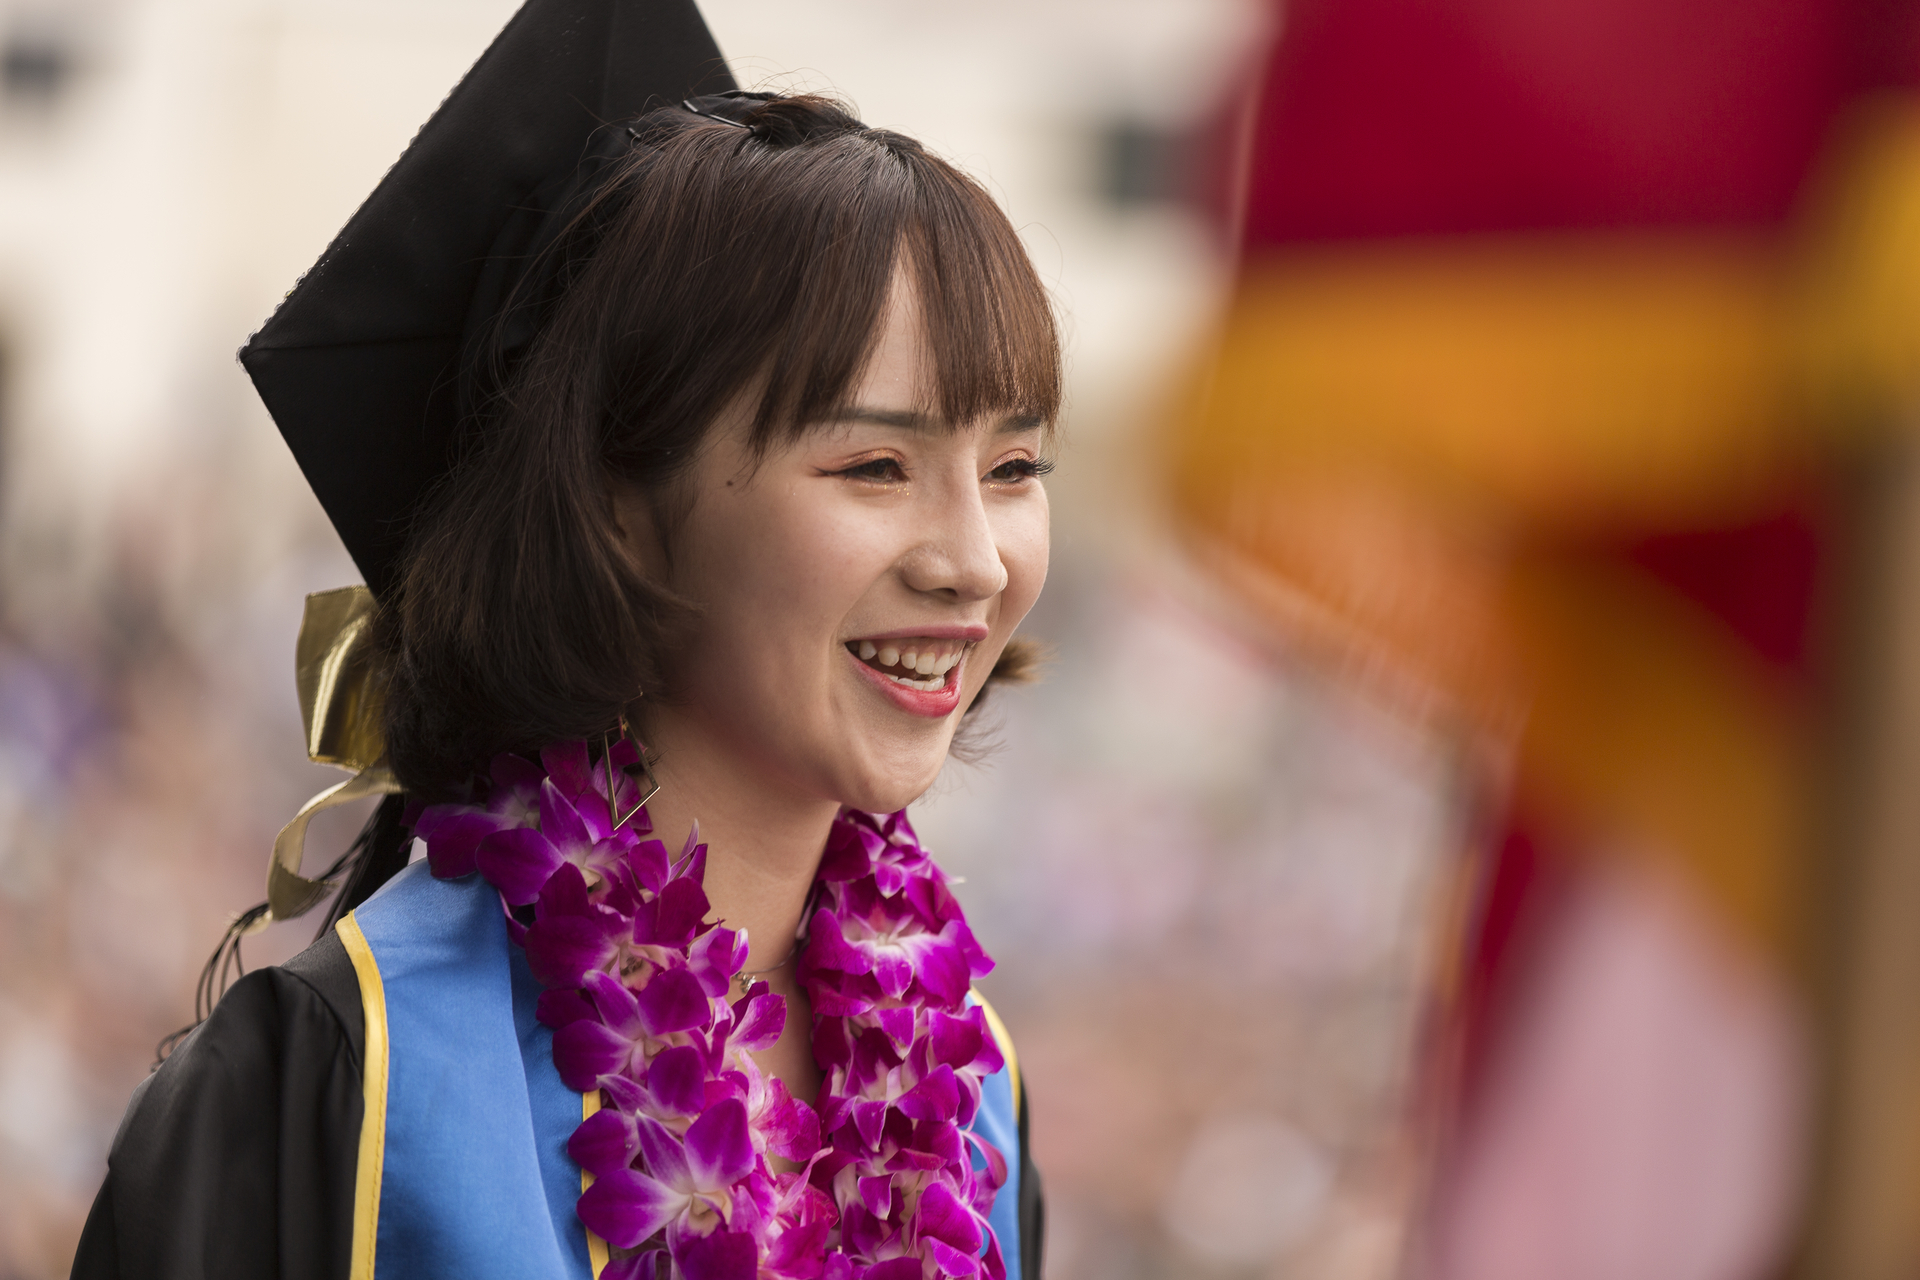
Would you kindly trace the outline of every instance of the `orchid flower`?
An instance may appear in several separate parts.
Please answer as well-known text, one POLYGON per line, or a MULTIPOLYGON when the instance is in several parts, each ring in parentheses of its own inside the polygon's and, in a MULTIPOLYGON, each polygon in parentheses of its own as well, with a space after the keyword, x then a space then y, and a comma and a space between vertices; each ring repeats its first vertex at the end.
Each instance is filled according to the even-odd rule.
POLYGON ((675 1234, 705 1236, 722 1226, 733 1201, 732 1185, 746 1177, 754 1165, 746 1108, 731 1098, 707 1110, 679 1139, 652 1117, 633 1117, 634 1144, 647 1172, 619 1166, 599 1175, 579 1201, 579 1214, 588 1227, 616 1248, 632 1248, 662 1229, 671 1228, 675 1234))

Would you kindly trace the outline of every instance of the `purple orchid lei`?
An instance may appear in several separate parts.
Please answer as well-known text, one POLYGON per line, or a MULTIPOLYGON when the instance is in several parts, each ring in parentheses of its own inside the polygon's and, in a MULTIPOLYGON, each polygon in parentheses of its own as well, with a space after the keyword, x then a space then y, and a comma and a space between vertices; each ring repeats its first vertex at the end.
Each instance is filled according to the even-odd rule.
POLYGON ((611 748, 612 770, 593 767, 585 742, 548 748, 538 765, 514 755, 497 757, 475 803, 427 806, 415 820, 436 878, 479 874, 500 893, 510 934, 543 987, 536 1016, 554 1030, 553 1059, 566 1086, 602 1099, 569 1140, 568 1152, 592 1180, 576 1205, 581 1221, 612 1248, 605 1280, 908 1280, 1005 1275, 1004 1258, 986 1217, 1008 1170, 1002 1153, 967 1129, 979 1105, 982 1080, 1004 1064, 980 1006, 966 1004, 971 980, 991 970, 940 870, 921 848, 903 812, 884 817, 845 809, 835 818, 817 875, 798 976, 813 1005, 813 1052, 824 1074, 816 1111, 759 1068, 750 1054, 774 1045, 786 1025, 786 1000, 755 981, 738 1000, 727 997, 749 954, 746 933, 706 922, 705 847, 692 832, 678 859, 669 859, 625 770, 639 755, 624 738, 611 748), (800 1167, 776 1171, 773 1156, 800 1167))

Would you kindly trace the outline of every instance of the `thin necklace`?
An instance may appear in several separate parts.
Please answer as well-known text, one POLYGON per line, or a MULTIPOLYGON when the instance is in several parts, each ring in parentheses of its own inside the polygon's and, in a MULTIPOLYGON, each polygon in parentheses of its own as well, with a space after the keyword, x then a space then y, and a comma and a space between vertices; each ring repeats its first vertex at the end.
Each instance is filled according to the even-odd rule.
POLYGON ((773 965, 757 970, 742 970, 735 975, 741 995, 745 995, 751 984, 752 978, 779 971, 795 959, 799 951, 807 943, 807 930, 805 926, 810 920, 820 894, 820 886, 817 880, 804 901, 800 915, 802 925, 786 955, 773 965))
POLYGON ((744 996, 750 987, 753 978, 780 970, 793 960, 799 949, 802 939, 796 938, 788 953, 779 961, 773 965, 757 970, 742 970, 735 974, 735 980, 739 985, 740 994, 744 996))

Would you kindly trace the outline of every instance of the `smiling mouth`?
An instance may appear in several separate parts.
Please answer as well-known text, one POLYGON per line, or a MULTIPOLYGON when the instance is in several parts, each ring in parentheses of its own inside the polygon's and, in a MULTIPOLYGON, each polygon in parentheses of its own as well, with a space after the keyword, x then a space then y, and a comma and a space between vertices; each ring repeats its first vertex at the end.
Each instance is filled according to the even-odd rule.
POLYGON ((945 687, 953 669, 958 666, 972 642, 959 639, 910 637, 897 639, 849 641, 845 647, 864 664, 904 687, 922 691, 934 691, 945 687))

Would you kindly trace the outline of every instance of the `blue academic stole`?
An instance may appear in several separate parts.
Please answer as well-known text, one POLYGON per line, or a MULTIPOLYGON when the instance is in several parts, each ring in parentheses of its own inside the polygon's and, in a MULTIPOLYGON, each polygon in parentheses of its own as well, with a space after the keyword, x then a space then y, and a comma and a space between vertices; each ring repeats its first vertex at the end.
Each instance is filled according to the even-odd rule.
MULTIPOLYGON (((351 1280, 406 1280, 425 1275, 460 1275, 468 1280, 590 1280, 604 1263, 574 1211, 582 1177, 565 1144, 583 1117, 583 1097, 562 1084, 551 1058, 552 1033, 533 1016, 539 989, 520 948, 510 944, 498 896, 480 877, 438 881, 417 861, 339 923, 338 930, 358 977, 365 1017, 364 1112, 356 1181, 351 1280)), ((987 1079, 973 1128, 1007 1157, 1010 1171, 989 1215, 1013 1280, 1020 1280, 1018 1223, 1019 1153, 1016 1104, 1018 1071, 1010 1040, 990 1008, 987 1014, 1009 1066, 987 1079)))

